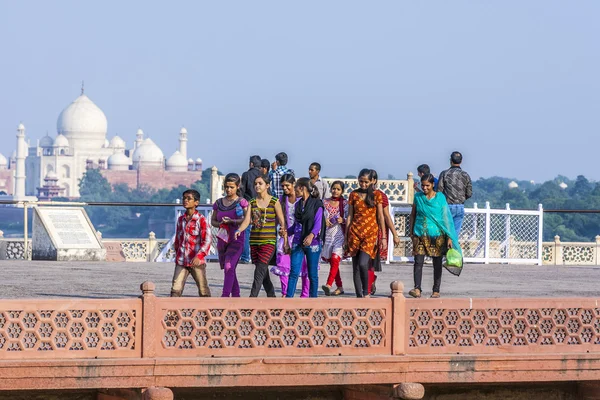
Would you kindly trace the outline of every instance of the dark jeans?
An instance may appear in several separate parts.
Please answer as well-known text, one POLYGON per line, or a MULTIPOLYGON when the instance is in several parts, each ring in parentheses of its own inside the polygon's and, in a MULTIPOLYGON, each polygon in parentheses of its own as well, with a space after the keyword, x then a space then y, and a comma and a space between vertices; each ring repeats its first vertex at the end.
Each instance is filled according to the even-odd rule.
POLYGON ((358 254, 352 257, 353 271, 353 277, 356 295, 358 298, 363 297, 370 294, 368 285, 369 277, 369 267, 371 260, 372 260, 368 254, 361 251, 359 251, 358 254))
MULTIPOLYGON (((414 255, 414 280, 415 288, 421 290, 422 272, 424 263, 425 255, 414 255)), ((434 273, 434 277, 433 292, 439 292, 441 283, 442 273, 442 257, 432 257, 433 263, 434 273)))
POLYGON ((309 297, 316 298, 318 293, 318 267, 321 251, 321 245, 308 246, 297 245, 292 249, 291 256, 291 264, 286 297, 293 297, 295 293, 298 279, 304 258, 306 257, 309 281, 309 297))

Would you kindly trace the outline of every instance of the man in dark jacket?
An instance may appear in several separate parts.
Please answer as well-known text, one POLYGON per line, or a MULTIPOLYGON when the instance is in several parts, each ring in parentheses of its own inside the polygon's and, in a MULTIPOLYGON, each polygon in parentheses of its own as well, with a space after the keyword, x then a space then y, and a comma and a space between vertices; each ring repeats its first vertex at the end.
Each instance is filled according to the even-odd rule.
POLYGON ((450 159, 451 167, 440 174, 438 182, 438 191, 443 193, 446 197, 453 220, 457 236, 459 235, 464 217, 464 202, 472 196, 472 182, 469 174, 461 169, 462 155, 459 151, 454 151, 451 155, 450 159))
MULTIPOLYGON (((249 201, 257 196, 254 186, 255 180, 257 177, 262 175, 261 164, 262 160, 259 155, 252 155, 249 160, 249 169, 241 175, 241 193, 242 197, 249 201)), ((241 263, 250 263, 250 248, 249 241, 251 228, 251 224, 246 230, 244 248, 240 260, 241 263)))

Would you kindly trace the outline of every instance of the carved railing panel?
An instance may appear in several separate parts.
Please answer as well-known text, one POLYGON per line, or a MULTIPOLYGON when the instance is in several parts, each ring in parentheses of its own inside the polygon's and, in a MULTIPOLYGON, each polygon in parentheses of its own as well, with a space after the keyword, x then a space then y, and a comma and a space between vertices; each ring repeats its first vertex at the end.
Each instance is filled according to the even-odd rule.
POLYGON ((141 300, 135 300, 104 300, 100 301, 90 300, 53 300, 41 302, 32 300, 0 302, 0 359, 78 358, 141 357, 141 324, 137 324, 141 317, 141 300))
POLYGON ((451 299, 438 301, 425 300, 406 300, 409 322, 407 354, 501 353, 512 352, 530 353, 549 352, 600 352, 600 308, 595 299, 472 299, 472 303, 468 300, 451 299))
POLYGON ((334 300, 284 299, 269 301, 254 299, 230 299, 226 302, 216 299, 201 299, 187 301, 185 308, 181 308, 182 302, 175 299, 159 299, 157 305, 160 343, 157 349, 157 355, 165 357, 227 356, 266 355, 272 356, 287 355, 355 355, 391 354, 391 332, 392 316, 390 299, 377 299, 366 302, 358 300, 338 299, 334 300))
MULTIPOLYGON (((409 180, 379 180, 378 183, 379 189, 385 193, 388 197, 390 202, 405 203, 410 203, 408 188, 409 180)), ((347 179, 327 178, 326 179, 322 179, 330 185, 335 181, 339 180, 343 182, 345 186, 344 195, 347 198, 352 191, 358 189, 358 182, 356 178, 347 179)))

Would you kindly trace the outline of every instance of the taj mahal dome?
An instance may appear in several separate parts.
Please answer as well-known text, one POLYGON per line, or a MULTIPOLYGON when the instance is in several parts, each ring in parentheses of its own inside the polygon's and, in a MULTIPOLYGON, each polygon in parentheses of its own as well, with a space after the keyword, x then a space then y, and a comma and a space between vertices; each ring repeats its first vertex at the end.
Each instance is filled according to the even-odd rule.
POLYGON ((0 190, 16 198, 27 196, 36 196, 43 200, 58 196, 73 198, 79 197, 79 181, 88 169, 98 169, 111 184, 125 184, 132 188, 144 185, 157 189, 169 188, 181 185, 189 185, 201 179, 202 167, 201 159, 188 158, 187 150, 188 132, 183 126, 179 132, 177 150, 166 159, 162 150, 149 138, 145 138, 142 129, 138 129, 131 146, 122 138, 116 135, 108 139, 108 123, 104 112, 82 90, 81 94, 58 115, 55 138, 48 135, 41 138, 33 146, 31 139, 26 139, 25 126, 20 123, 17 129, 17 148, 9 158, 0 153, 0 190))

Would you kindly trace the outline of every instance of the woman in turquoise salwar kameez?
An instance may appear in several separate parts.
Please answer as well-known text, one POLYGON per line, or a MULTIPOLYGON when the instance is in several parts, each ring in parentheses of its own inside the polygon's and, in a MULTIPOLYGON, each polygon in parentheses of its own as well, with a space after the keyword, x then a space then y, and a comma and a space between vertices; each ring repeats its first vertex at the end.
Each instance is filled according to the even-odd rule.
MULTIPOLYGON (((434 176, 426 173, 421 179, 422 192, 415 193, 410 222, 412 229, 413 254, 414 258, 414 287, 408 294, 413 297, 421 297, 422 291, 421 287, 423 263, 426 256, 432 257, 434 272, 434 280, 431 298, 439 298, 442 274, 443 258, 449 248, 453 248, 462 254, 446 199, 443 193, 434 191, 434 176)), ((460 270, 455 267, 445 267, 452 273, 456 275, 460 274, 460 270)))

